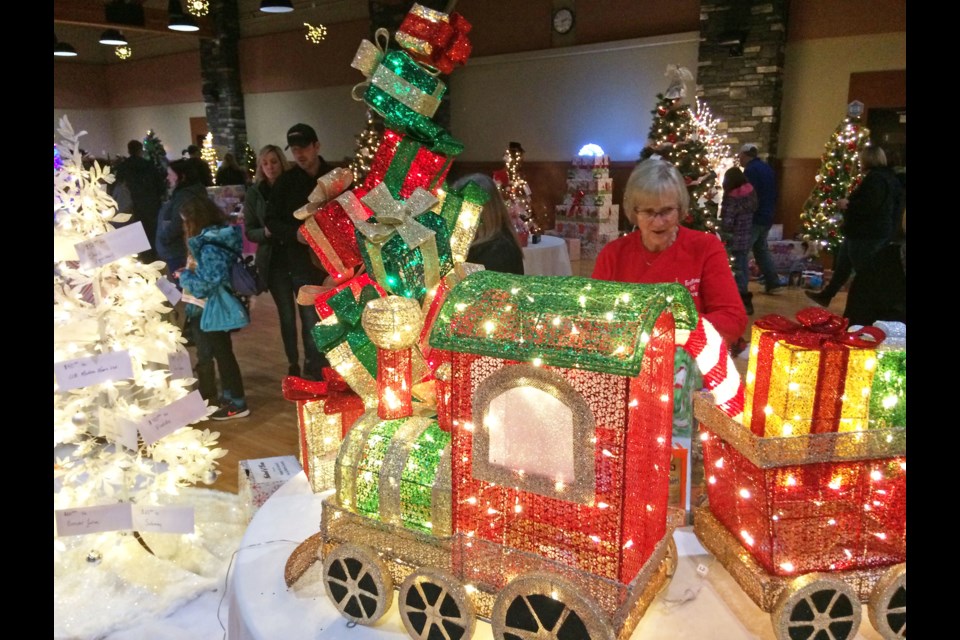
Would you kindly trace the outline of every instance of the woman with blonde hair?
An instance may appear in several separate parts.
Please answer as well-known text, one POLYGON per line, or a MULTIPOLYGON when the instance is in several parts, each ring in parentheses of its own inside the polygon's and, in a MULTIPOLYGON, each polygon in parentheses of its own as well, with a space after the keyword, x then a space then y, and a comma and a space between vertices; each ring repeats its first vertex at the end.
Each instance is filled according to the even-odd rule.
POLYGON ((461 178, 452 185, 452 190, 461 190, 468 182, 473 182, 486 192, 489 197, 480 215, 480 220, 475 237, 468 251, 467 262, 481 264, 488 270, 524 275, 522 248, 511 223, 510 215, 495 183, 491 177, 480 173, 474 173, 461 178))
POLYGON ((290 165, 283 151, 279 146, 270 144, 263 147, 259 153, 254 184, 247 191, 243 207, 243 213, 246 238, 257 245, 255 264, 277 307, 280 323, 281 338, 288 363, 288 374, 300 376, 300 371, 296 318, 297 313, 294 287, 288 270, 273 261, 273 239, 265 224, 268 203, 273 186, 280 175, 289 169, 290 165))

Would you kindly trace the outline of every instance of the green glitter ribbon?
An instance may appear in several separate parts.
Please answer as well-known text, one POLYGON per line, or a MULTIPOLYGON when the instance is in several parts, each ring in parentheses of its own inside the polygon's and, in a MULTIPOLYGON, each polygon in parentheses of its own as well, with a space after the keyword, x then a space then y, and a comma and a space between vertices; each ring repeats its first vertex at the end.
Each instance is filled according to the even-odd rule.
POLYGON ((439 207, 435 209, 444 220, 451 235, 450 245, 454 262, 459 263, 464 262, 469 251, 470 245, 475 237, 483 207, 489 198, 488 194, 476 183, 469 181, 460 191, 450 191, 448 186, 444 184, 444 195, 439 207))
POLYGON ((665 312, 673 314, 676 329, 693 330, 699 317, 689 292, 680 284, 640 284, 618 283, 579 277, 523 276, 481 270, 468 276, 449 293, 434 323, 429 342, 430 347, 525 362, 541 362, 547 365, 588 370, 633 377, 639 374, 646 342, 658 318, 665 312))
POLYGON ((315 325, 310 331, 319 351, 331 351, 345 342, 359 361, 370 374, 375 377, 377 370, 377 350, 361 326, 362 311, 370 300, 381 297, 374 286, 366 285, 361 290, 358 301, 349 286, 331 297, 326 303, 334 312, 335 320, 327 319, 315 325))

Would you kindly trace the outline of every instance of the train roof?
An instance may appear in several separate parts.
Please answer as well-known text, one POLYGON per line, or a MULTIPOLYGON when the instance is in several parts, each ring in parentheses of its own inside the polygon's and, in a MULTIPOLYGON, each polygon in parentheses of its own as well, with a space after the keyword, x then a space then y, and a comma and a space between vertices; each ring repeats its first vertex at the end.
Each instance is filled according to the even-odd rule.
POLYGON ((611 282, 580 277, 524 276, 487 271, 470 274, 449 292, 432 328, 429 344, 434 348, 556 366, 597 371, 634 377, 639 373, 645 346, 656 321, 665 311, 673 314, 676 328, 692 330, 697 323, 697 312, 688 291, 678 283, 648 285, 611 282))

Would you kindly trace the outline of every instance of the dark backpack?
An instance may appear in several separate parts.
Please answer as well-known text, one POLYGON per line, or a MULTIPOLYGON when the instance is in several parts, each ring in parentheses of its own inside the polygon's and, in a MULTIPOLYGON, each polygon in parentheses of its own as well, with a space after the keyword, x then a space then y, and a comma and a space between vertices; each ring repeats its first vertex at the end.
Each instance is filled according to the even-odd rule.
POLYGON ((253 261, 253 256, 244 257, 241 253, 219 242, 211 241, 209 243, 225 250, 234 255, 235 259, 231 266, 230 277, 230 286, 236 294, 243 296, 256 296, 267 290, 266 284, 253 261))

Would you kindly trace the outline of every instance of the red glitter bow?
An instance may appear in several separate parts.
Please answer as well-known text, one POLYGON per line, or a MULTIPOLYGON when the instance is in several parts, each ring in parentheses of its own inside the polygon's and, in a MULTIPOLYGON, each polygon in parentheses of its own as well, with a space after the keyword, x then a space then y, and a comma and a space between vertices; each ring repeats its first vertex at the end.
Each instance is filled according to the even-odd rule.
MULTIPOLYGON (((472 50, 472 46, 467 36, 472 26, 460 13, 452 13, 449 17, 449 21, 431 20, 412 12, 407 14, 398 31, 398 35, 403 34, 416 41, 427 43, 429 47, 405 47, 412 56, 420 61, 435 67, 445 74, 450 74, 456 65, 464 65, 472 50)), ((398 38, 399 42, 404 43, 403 38, 398 38)))
POLYGON ((877 327, 863 327, 855 331, 847 331, 848 319, 836 315, 820 307, 809 307, 796 312, 797 323, 779 314, 769 314, 757 320, 754 326, 777 333, 776 338, 793 345, 810 348, 815 348, 821 345, 844 345, 857 348, 877 347, 885 338, 885 333, 877 327))

